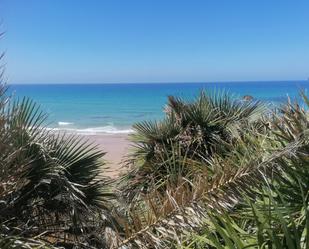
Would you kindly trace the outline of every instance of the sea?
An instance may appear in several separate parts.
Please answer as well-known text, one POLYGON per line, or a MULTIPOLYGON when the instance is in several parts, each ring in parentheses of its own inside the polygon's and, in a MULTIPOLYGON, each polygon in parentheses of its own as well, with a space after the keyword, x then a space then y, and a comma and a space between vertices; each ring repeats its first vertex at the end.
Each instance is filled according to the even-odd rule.
POLYGON ((41 109, 48 114, 47 126, 56 130, 64 130, 81 134, 115 134, 128 133, 132 132, 132 125, 137 122, 161 120, 164 116, 164 109, 169 95, 177 96, 186 100, 191 101, 198 95, 201 90, 208 92, 219 91, 226 91, 231 93, 236 98, 242 99, 246 95, 250 95, 255 99, 273 105, 279 105, 287 100, 287 95, 292 99, 297 99, 301 90, 306 92, 309 87, 309 81, 274 81, 252 82, 232 82, 210 83, 141 83, 119 84, 9 84, 9 93, 15 97, 20 99, 25 96, 30 98, 40 105, 41 109))

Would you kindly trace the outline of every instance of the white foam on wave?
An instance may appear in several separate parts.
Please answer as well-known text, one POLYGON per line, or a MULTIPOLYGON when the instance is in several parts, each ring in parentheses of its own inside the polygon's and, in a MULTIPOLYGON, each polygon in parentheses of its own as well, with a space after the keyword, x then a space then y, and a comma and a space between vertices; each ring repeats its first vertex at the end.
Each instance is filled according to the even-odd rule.
POLYGON ((74 133, 82 135, 89 135, 108 134, 127 134, 135 132, 131 129, 119 129, 113 126, 108 125, 110 126, 97 127, 87 128, 81 129, 83 128, 50 128, 50 130, 67 132, 70 133, 74 133))
POLYGON ((58 125, 61 126, 73 125, 75 123, 69 122, 64 122, 60 121, 59 120, 58 125))

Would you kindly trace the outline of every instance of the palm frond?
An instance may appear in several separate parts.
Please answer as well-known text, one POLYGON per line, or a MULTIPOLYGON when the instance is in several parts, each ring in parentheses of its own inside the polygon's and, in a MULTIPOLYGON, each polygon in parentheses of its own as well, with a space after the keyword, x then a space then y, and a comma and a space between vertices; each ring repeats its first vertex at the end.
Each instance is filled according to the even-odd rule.
POLYGON ((58 135, 49 130, 45 129, 46 116, 34 102, 26 98, 19 101, 4 102, 2 111, 3 121, 0 127, 0 135, 2 139, 0 145, 2 149, 0 154, 1 160, 0 164, 2 173, 1 177, 0 200, 3 205, 1 209, 0 222, 6 222, 12 236, 20 235, 18 227, 23 226, 23 238, 30 238, 44 232, 44 238, 53 238, 57 241, 62 241, 69 235, 71 244, 82 242, 86 244, 92 243, 87 237, 89 232, 102 224, 107 223, 111 224, 115 222, 110 215, 111 203, 115 196, 111 189, 111 181, 101 175, 104 165, 103 157, 105 153, 100 151, 98 147, 76 136, 58 135), (98 221, 93 225, 94 220, 98 221))
MULTIPOLYGON (((124 192, 130 192, 130 196, 137 192, 135 186, 139 185, 143 191, 151 191, 159 185, 164 187, 164 179, 179 177, 171 174, 166 174, 167 167, 163 166, 165 161, 176 160, 168 156, 179 157, 179 162, 181 162, 184 155, 199 164, 203 164, 206 169, 211 167, 205 163, 217 154, 222 155, 227 155, 234 150, 247 134, 256 132, 258 128, 260 133, 265 132, 262 116, 266 108, 264 105, 258 102, 242 102, 236 99, 231 95, 225 92, 220 92, 212 94, 208 94, 201 92, 197 99, 191 102, 187 102, 179 98, 169 96, 166 112, 166 116, 164 120, 159 122, 146 122, 135 124, 134 128, 136 132, 132 137, 133 146, 136 148, 129 156, 127 164, 131 171, 125 178, 126 182, 124 192), (181 149, 178 153, 174 153, 175 146, 181 149)), ((183 177, 187 177, 190 170, 189 166, 181 173, 183 177)), ((191 167, 191 176, 194 171, 196 167, 191 167)), ((178 163, 179 167, 183 170, 182 163, 178 163)))
MULTIPOLYGON (((284 158, 290 158, 294 156, 300 144, 290 144, 289 146, 258 159, 253 154, 250 161, 244 161, 244 165, 236 167, 231 164, 229 168, 225 167, 223 171, 219 171, 210 178, 207 174, 199 174, 194 181, 189 181, 181 177, 176 185, 170 185, 165 192, 159 191, 153 191, 142 198, 140 198, 141 206, 131 207, 130 212, 132 214, 132 225, 125 225, 131 229, 127 231, 127 238, 119 245, 132 244, 138 248, 165 248, 179 243, 186 232, 194 231, 198 231, 201 225, 201 221, 207 219, 207 210, 225 210, 229 211, 235 209, 242 201, 245 195, 253 201, 260 196, 262 196, 259 189, 264 181, 270 177, 274 177, 282 173, 278 160, 284 158)), ((219 163, 218 160, 212 163, 219 163)))

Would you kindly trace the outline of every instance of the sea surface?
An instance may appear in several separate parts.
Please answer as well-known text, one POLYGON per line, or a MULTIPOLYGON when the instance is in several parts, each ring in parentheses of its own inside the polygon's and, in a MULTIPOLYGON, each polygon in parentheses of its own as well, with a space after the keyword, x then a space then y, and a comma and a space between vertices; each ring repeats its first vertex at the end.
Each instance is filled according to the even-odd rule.
POLYGON ((240 99, 245 95, 251 95, 257 100, 276 105, 282 103, 287 100, 287 95, 293 99, 297 97, 300 90, 308 91, 309 85, 309 81, 271 81, 267 82, 238 82, 216 83, 181 83, 113 84, 19 84, 9 85, 10 92, 18 98, 26 96, 31 98, 40 105, 43 110, 49 114, 48 122, 50 127, 55 129, 73 131, 83 134, 94 134, 103 133, 107 134, 128 133, 132 131, 132 124, 146 120, 160 120, 164 115, 163 110, 169 95, 175 95, 190 100, 197 96, 200 90, 210 91, 217 90, 221 90, 228 91, 234 94, 236 98, 240 99))

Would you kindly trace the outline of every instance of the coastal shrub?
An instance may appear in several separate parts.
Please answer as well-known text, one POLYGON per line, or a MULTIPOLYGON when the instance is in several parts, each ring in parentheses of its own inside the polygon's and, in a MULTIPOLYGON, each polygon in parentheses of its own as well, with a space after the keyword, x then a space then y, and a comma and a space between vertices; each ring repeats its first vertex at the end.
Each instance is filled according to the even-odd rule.
MULTIPOLYGON (((129 236, 121 245, 133 245, 138 248, 308 248, 309 244, 308 228, 309 224, 308 214, 309 206, 309 174, 308 125, 309 117, 306 108, 302 108, 297 104, 287 103, 270 117, 267 121, 270 132, 251 136, 252 142, 244 144, 226 155, 216 154, 210 162, 211 167, 214 171, 211 178, 206 175, 197 174, 190 182, 185 179, 176 186, 167 185, 164 192, 156 190, 142 195, 136 205, 131 205, 130 213, 135 225, 131 224, 129 236)), ((309 104, 307 97, 303 95, 304 102, 309 104)))
MULTIPOLYGON (((307 196, 303 195, 304 201, 303 206, 298 207, 282 201, 275 201, 271 198, 266 198, 255 203, 247 202, 247 205, 237 212, 229 213, 222 211, 220 212, 212 210, 207 213, 207 217, 198 232, 186 235, 188 240, 184 239, 180 248, 192 249, 205 248, 290 248, 299 248, 304 249, 309 247, 308 227, 309 223, 308 200, 306 203, 307 196)), ((276 193, 269 192, 264 195, 280 195, 280 192, 276 193)))
POLYGON ((199 231, 194 233, 188 234, 187 240, 183 241, 182 248, 302 248, 309 248, 309 236, 308 232, 309 224, 309 135, 308 131, 309 125, 309 119, 308 112, 304 110, 309 107, 309 102, 307 97, 302 93, 303 100, 306 105, 303 109, 297 102, 293 104, 289 103, 280 109, 279 115, 275 115, 271 124, 275 140, 277 140, 285 148, 290 148, 291 152, 289 156, 278 157, 275 161, 277 165, 272 176, 265 177, 253 199, 249 199, 247 194, 244 196, 241 208, 234 210, 224 211, 212 210, 207 212, 207 216, 199 231))
POLYGON ((216 155, 226 156, 232 151, 237 150, 237 146, 252 141, 252 136, 258 136, 267 130, 263 121, 263 117, 266 112, 266 106, 258 101, 243 101, 239 100, 232 95, 226 92, 215 92, 211 94, 202 92, 194 101, 190 102, 171 96, 168 99, 168 103, 165 109, 166 115, 162 121, 151 122, 147 121, 135 124, 133 127, 136 132, 132 135, 132 139, 134 146, 134 150, 127 160, 127 164, 131 171, 126 177, 125 184, 125 192, 132 198, 140 192, 150 191, 154 188, 164 188, 164 182, 169 181, 171 185, 181 177, 191 179, 191 175, 206 170, 209 176, 213 173, 209 163, 216 155))
POLYGON ((104 236, 93 236, 99 232, 104 235, 106 224, 111 224, 114 220, 110 219, 111 201, 114 197, 109 180, 101 174, 104 164, 103 157, 105 153, 101 151, 95 146, 74 135, 55 134, 44 127, 46 115, 40 111, 39 107, 28 99, 16 100, 6 96, 5 86, 1 85, 0 90, 0 195, 0 233, 3 241, 7 241, 11 238, 23 238, 30 241, 32 237, 56 245, 78 245, 105 244, 104 236))

